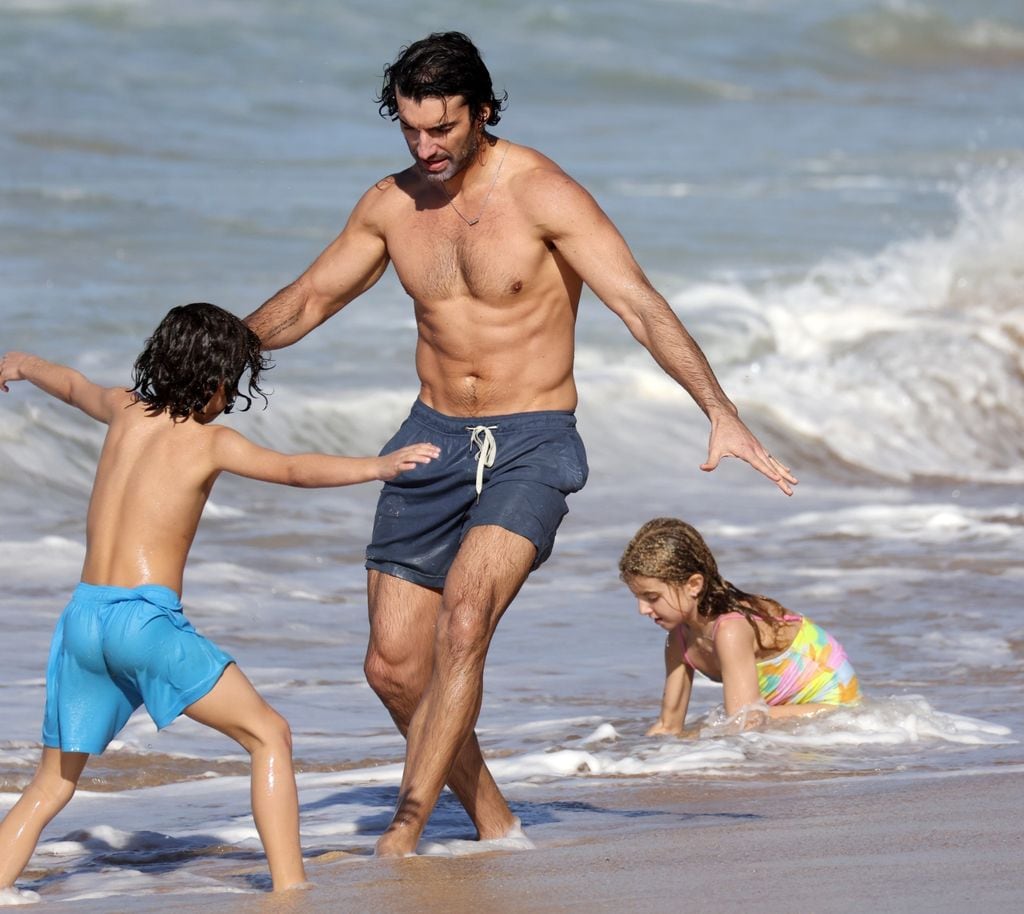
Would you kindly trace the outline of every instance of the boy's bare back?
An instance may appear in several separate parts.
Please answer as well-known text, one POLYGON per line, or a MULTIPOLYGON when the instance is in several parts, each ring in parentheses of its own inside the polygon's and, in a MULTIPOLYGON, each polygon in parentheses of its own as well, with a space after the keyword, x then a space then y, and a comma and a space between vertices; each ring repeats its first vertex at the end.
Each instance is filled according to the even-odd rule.
MULTIPOLYGON (((229 409, 237 394, 237 383, 220 382, 211 395, 204 389, 198 405, 179 406, 179 415, 133 391, 99 386, 72 369, 26 353, 10 352, 0 357, 0 390, 7 391, 9 381, 26 380, 108 426, 97 468, 87 519, 86 556, 81 579, 87 584, 133 588, 147 584, 163 585, 181 596, 185 562, 207 499, 221 471, 260 480, 299 487, 332 487, 388 479, 430 461, 440 453, 436 446, 423 442, 375 457, 352 457, 314 453, 286 454, 255 444, 234 430, 211 422, 229 409)), ((178 313, 215 308, 201 303, 172 310, 157 332, 178 313)), ((249 335, 258 351, 259 340, 236 318, 221 312, 237 325, 237 331, 249 335)), ((186 388, 192 379, 185 371, 181 382, 186 388)), ((232 373, 237 376, 243 369, 239 364, 232 373)))
POLYGON ((204 507, 219 471, 212 460, 214 435, 225 429, 200 423, 192 418, 176 422, 168 414, 147 415, 144 404, 125 391, 111 388, 105 392, 112 405, 107 435, 100 455, 87 520, 87 551, 81 579, 88 583, 132 588, 144 584, 161 584, 181 594, 184 565, 204 507))

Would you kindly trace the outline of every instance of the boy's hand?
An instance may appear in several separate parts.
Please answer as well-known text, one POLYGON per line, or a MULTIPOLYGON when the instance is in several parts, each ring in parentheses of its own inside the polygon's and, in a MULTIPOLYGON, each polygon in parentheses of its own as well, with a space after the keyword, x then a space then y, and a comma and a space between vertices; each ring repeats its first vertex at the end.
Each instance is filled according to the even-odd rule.
POLYGON ((0 391, 9 392, 7 382, 11 381, 24 380, 23 367, 26 360, 34 357, 25 353, 19 352, 9 352, 0 357, 0 391))
POLYGON ((402 472, 410 470, 419 464, 426 464, 440 455, 440 448, 430 443, 418 443, 381 456, 377 458, 380 464, 378 478, 382 480, 389 480, 394 478, 402 472))

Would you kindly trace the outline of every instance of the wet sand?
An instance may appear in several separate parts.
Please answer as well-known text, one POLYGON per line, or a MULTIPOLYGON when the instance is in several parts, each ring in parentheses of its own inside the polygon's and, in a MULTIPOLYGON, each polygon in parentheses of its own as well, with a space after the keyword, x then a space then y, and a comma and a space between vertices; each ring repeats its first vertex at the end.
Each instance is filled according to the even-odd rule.
MULTIPOLYGON (((778 784, 681 780, 653 786, 618 780, 560 793, 551 783, 508 791, 515 807, 545 803, 558 814, 529 831, 538 848, 530 852, 496 852, 452 858, 423 857, 389 861, 355 855, 322 855, 307 867, 316 887, 287 895, 168 895, 76 900, 78 912, 185 912, 199 909, 220 914, 304 914, 308 912, 381 912, 411 914, 606 912, 787 912, 947 912, 1020 910, 1024 904, 1024 849, 1020 812, 1024 807, 1024 766, 1006 769, 927 775, 860 776, 778 784), (613 811, 616 823, 629 811, 628 826, 601 827, 602 811, 613 811)), ((230 867, 239 874, 238 862, 192 861, 200 869, 230 867)), ((266 872, 254 861, 245 862, 245 872, 266 872)))

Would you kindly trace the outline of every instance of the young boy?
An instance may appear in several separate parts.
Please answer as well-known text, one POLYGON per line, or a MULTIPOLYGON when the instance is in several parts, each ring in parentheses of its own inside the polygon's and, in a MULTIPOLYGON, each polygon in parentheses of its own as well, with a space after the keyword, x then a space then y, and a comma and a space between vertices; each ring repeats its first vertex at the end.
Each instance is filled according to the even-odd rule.
POLYGON ((87 518, 86 553, 81 580, 55 628, 48 667, 42 758, 33 779, 0 825, 0 892, 11 887, 31 857, 43 828, 70 801, 90 753, 101 753, 141 703, 161 729, 182 713, 235 739, 251 754, 253 816, 265 850, 275 892, 301 885, 305 880, 299 837, 297 796, 288 723, 263 700, 230 657, 198 633, 183 615, 180 600, 184 566, 205 503, 219 473, 225 471, 260 480, 304 487, 324 487, 390 479, 439 455, 432 444, 416 444, 380 457, 354 458, 312 454, 288 456, 256 445, 235 431, 210 423, 242 396, 247 410, 252 400, 237 388, 247 369, 249 394, 264 396, 259 387, 260 372, 267 368, 258 337, 235 316, 213 305, 198 302, 170 310, 135 363, 132 389, 99 387, 74 370, 16 351, 0 357, 0 390, 11 381, 26 380, 109 426, 100 456, 87 518))

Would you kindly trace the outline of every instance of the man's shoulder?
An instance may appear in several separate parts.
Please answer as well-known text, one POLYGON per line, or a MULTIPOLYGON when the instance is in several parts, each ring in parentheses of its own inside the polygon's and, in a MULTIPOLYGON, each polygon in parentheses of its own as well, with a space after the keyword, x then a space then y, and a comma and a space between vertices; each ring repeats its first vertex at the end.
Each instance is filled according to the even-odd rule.
POLYGON ((385 201, 398 196, 410 196, 422 182, 418 176, 414 167, 411 166, 403 170, 389 174, 375 181, 365 192, 362 199, 373 202, 380 201, 385 201))
POLYGON ((403 171, 390 174, 374 182, 363 194, 357 203, 353 212, 355 216, 365 222, 382 224, 387 221, 389 215, 394 215, 403 205, 407 205, 413 193, 414 183, 416 179, 411 168, 403 171))
POLYGON ((571 179, 561 166, 548 156, 536 149, 525 145, 510 143, 509 158, 512 172, 516 176, 526 176, 533 180, 558 180, 571 179))
POLYGON ((517 200, 521 206, 533 213, 535 218, 545 221, 559 214, 578 211, 579 207, 590 205, 591 197, 584 187, 557 163, 549 157, 535 149, 525 146, 515 146, 513 164, 510 177, 510 184, 517 200))

